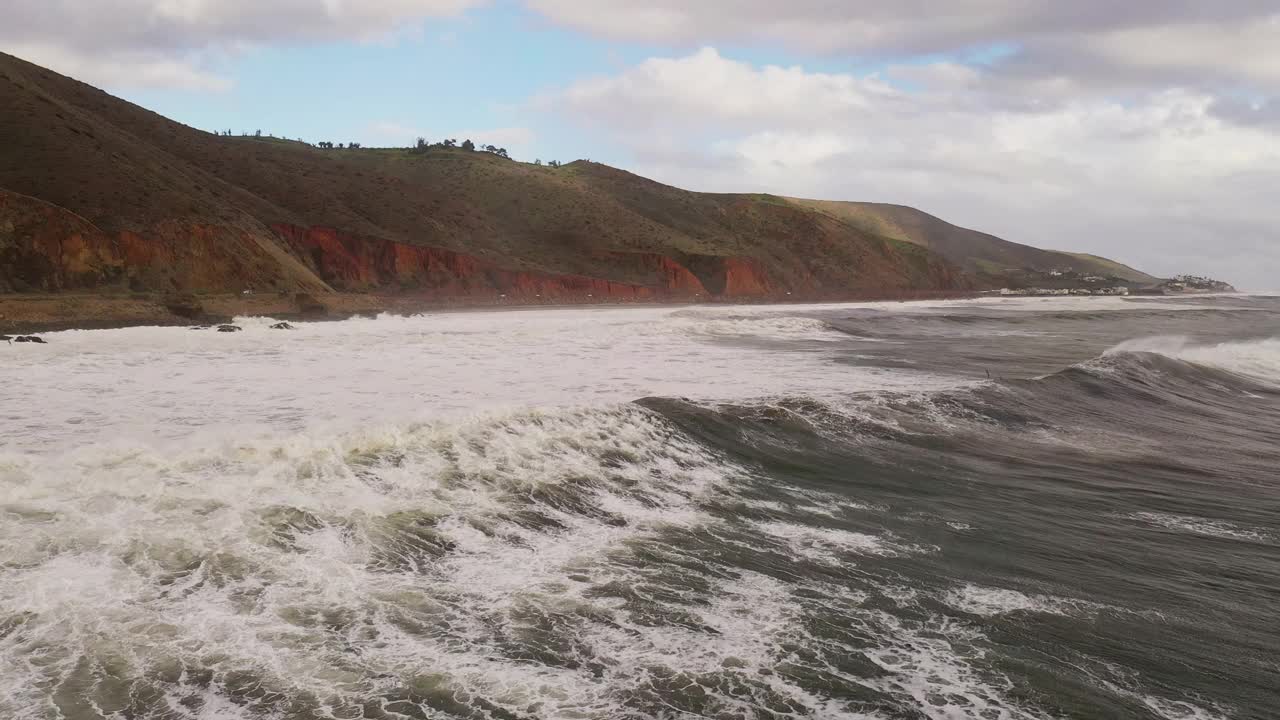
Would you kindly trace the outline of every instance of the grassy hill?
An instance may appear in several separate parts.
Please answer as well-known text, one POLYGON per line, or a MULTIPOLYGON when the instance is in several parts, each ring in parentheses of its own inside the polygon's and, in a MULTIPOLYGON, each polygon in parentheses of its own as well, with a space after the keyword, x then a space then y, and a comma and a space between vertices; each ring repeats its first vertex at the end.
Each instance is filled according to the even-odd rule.
POLYGON ((917 244, 935 251, 988 284, 1015 281, 1054 270, 1073 270, 1079 274, 1111 277, 1141 285, 1158 284, 1159 279, 1130 267, 1095 255, 1047 250, 1011 242, 989 234, 956 226, 914 208, 899 205, 861 202, 823 201, 795 199, 796 203, 826 213, 867 231, 917 244))
MULTIPOLYGON (((555 168, 516 162, 493 154, 455 149, 322 149, 300 142, 254 137, 225 137, 182 125, 84 84, 5 54, 0 56, 0 292, 81 291, 235 292, 247 288, 302 292, 395 292, 429 296, 612 297, 631 299, 698 296, 846 298, 962 291, 990 281, 975 274, 970 250, 956 251, 971 231, 940 235, 930 223, 912 225, 913 212, 949 229, 953 227, 905 207, 900 218, 872 222, 873 212, 765 195, 692 193, 585 160, 555 168)), ((1044 252, 983 236, 1016 254, 1044 252)))

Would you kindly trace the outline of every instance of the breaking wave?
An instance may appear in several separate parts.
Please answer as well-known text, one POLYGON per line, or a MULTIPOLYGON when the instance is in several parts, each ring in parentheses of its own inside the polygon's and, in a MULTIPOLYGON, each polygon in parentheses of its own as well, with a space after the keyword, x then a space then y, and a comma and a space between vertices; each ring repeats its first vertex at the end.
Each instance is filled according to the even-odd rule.
POLYGON ((1211 342, 1176 336, 1083 343, 1063 330, 1088 312, 1100 327, 1127 305, 1112 300, 992 320, 975 302, 949 320, 868 311, 719 308, 364 319, 281 334, 256 321, 229 337, 163 328, 67 334, 9 365, 46 406, 38 415, 8 395, 0 488, 0 716, 22 720, 116 718, 183 720, 659 718, 903 718, 1005 720, 1076 717, 1261 718, 1274 705, 1275 607, 1280 405, 1277 339, 1211 342), (984 337, 957 361, 934 326, 984 337), (150 383, 133 382, 129 368, 166 368, 150 383))
POLYGON ((929 717, 1031 717, 951 648, 952 634, 968 643, 973 632, 927 616, 916 622, 860 609, 868 593, 830 582, 861 555, 888 557, 923 551, 882 535, 807 524, 834 516, 811 503, 824 497, 799 488, 756 521, 748 508, 762 486, 749 469, 700 444, 651 410, 632 405, 590 410, 531 411, 332 438, 299 436, 283 444, 234 444, 194 448, 176 457, 138 449, 78 455, 58 463, 11 457, 1 465, 0 543, 6 548, 0 593, 0 709, 11 718, 168 717, 654 717, 671 712, 739 718, 763 708, 822 717, 866 717, 859 704, 830 695, 833 681, 862 686, 889 707, 942 693, 951 699, 929 717), (829 638, 808 627, 819 616, 858 624, 829 638), (841 665, 868 642, 875 672, 841 665), (812 581, 792 577, 797 561, 828 569, 812 581), (752 560, 724 558, 725 548, 752 560), (810 647, 800 658, 785 648, 810 647))
POLYGON ((1275 383, 1280 383, 1280 339, 1273 338, 1242 342, 1232 342, 1213 344, 1198 344, 1184 336, 1165 336, 1136 339, 1122 343, 1108 350, 1106 354, 1112 356, 1127 353, 1153 353, 1205 366, 1212 367, 1275 383))

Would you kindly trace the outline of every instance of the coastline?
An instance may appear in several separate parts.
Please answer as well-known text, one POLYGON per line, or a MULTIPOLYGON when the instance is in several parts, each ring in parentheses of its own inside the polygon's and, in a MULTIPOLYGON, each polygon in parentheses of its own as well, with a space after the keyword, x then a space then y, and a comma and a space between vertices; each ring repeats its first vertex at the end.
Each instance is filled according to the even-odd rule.
POLYGON ((650 298, 642 301, 583 297, 559 297, 536 302, 523 298, 475 296, 445 298, 416 295, 386 295, 339 293, 303 297, 268 293, 249 295, 214 294, 185 297, 196 301, 197 312, 175 312, 172 297, 157 293, 111 294, 76 293, 0 294, 0 334, 34 334, 72 330, 91 330, 146 326, 184 326, 226 323, 237 317, 268 317, 281 320, 332 321, 382 314, 405 315, 438 312, 595 306, 621 307, 770 304, 797 304, 821 302, 932 301, 981 297, 976 291, 920 291, 872 292, 814 296, 806 295, 695 298, 691 297, 650 298))

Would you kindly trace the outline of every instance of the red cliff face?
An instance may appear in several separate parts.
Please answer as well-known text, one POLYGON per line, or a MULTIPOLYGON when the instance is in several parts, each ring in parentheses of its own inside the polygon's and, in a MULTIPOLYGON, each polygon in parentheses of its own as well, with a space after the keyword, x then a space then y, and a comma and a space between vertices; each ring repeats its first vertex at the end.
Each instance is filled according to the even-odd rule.
POLYGON ((118 245, 105 233, 84 219, 62 208, 19 194, 0 191, 0 291, 54 291, 95 287, 119 281, 123 276, 123 264, 118 245))
POLYGON ((182 221, 162 221, 143 229, 108 233, 83 218, 63 208, 30 197, 0 190, 0 291, 22 292, 125 289, 196 292, 237 292, 246 288, 293 290, 323 290, 323 285, 276 243, 266 231, 182 221))
POLYGON ((686 258, 684 262, 661 254, 608 252, 591 258, 596 265, 616 274, 611 278, 511 269, 489 260, 447 249, 418 246, 347 234, 331 228, 287 225, 240 227, 172 220, 154 223, 144 229, 109 233, 64 208, 16 193, 0 191, 0 292, 49 292, 83 290, 122 290, 238 293, 242 289, 305 291, 327 290, 409 294, 441 299, 494 298, 505 296, 524 301, 592 299, 625 301, 712 298, 757 298, 786 294, 754 259, 706 256, 686 258))
POLYGON ((758 261, 747 258, 731 258, 723 258, 724 286, 723 295, 730 297, 764 297, 777 293, 775 289, 758 261))
POLYGON ((505 295, 522 299, 564 299, 590 297, 602 299, 635 300, 706 296, 710 294, 694 274, 672 258, 651 254, 612 253, 603 259, 628 277, 643 278, 645 282, 629 282, 571 274, 555 274, 502 268, 489 261, 447 249, 411 245, 349 235, 327 227, 304 228, 283 224, 271 226, 303 263, 336 290, 398 290, 443 298, 505 295))

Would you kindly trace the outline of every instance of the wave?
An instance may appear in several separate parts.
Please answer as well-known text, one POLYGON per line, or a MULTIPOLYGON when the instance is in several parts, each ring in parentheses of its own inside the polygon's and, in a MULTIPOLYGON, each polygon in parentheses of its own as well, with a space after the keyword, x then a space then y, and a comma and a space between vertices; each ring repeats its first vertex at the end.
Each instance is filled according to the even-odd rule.
POLYGON ((821 319, 801 315, 783 314, 776 311, 763 311, 751 312, 738 308, 723 310, 699 308, 691 308, 670 313, 657 328, 667 332, 716 337, 729 337, 787 341, 804 340, 831 342, 844 339, 844 335, 821 319))
POLYGON ((762 477, 645 406, 617 406, 494 414, 335 436, 298 435, 284 442, 232 442, 171 453, 101 447, 64 458, 21 456, 0 461, 0 665, 0 714, 20 720, 42 718, 49 707, 70 720, 108 715, 185 718, 355 716, 371 703, 393 716, 650 718, 671 712, 731 717, 763 708, 798 716, 858 718, 866 714, 831 692, 833 682, 871 692, 881 707, 925 707, 928 717, 1038 716, 1019 711, 1002 684, 976 668, 978 635, 939 618, 923 623, 859 609, 867 594, 849 588, 859 565, 937 551, 848 526, 846 515, 881 512, 833 493, 762 477), (819 628, 861 625, 851 637, 826 637, 819 628), (867 651, 871 666, 842 665, 867 651))
MULTIPOLYGON (((1178 659, 1197 669, 1205 614, 1266 612, 1251 584, 1267 583, 1276 443, 1277 393, 1256 370, 1273 340, 1212 345, 1146 339, 1041 378, 945 384, 881 383, 859 392, 854 368, 833 366, 830 385, 769 385, 767 399, 719 401, 658 397, 627 403, 492 412, 417 423, 390 419, 361 431, 310 430, 262 436, 187 435, 165 448, 88 446, 74 452, 0 457, 0 716, 33 720, 53 709, 64 717, 355 717, 374 707, 384 717, 735 717, 769 713, 791 717, 1043 718, 1034 698, 1044 671, 1025 672, 1019 657, 1059 658, 1095 635, 1090 623, 1122 623, 1134 649, 1185 642, 1178 659), (1230 583, 1218 576, 1223 559, 1201 535, 1238 540, 1230 583), (1156 615, 1100 611, 1174 603, 1160 627, 1140 625, 1156 615), (1055 587, 1053 595, 997 587, 1055 587)), ((1091 679, 1066 660, 1051 667, 1094 706, 1175 717, 1217 712, 1165 678, 1091 679)), ((809 341, 830 330, 821 320, 737 310, 684 313, 665 329, 639 324, 661 344, 662 335, 809 341)), ((382 320, 355 321, 359 343, 394 332, 430 334, 433 343, 474 325, 382 320)), ((601 311, 594 343, 637 331, 601 311)), ((238 338, 191 335, 207 345, 272 332, 256 324, 238 338)), ((763 367, 802 376, 811 367, 773 363, 763 367)), ((610 379, 616 371, 602 354, 591 366, 610 379)), ((305 326, 285 343, 335 329, 305 326)), ((529 313, 520 332, 546 333, 529 313)), ((1105 643, 1088 650, 1116 657, 1105 643)))
MULTIPOLYGON (((139 453, 75 459, 72 467, 31 459, 0 465, 0 540, 6 549, 0 587, 0 626, 13 622, 0 646, 0 706, 7 718, 39 717, 47 687, 83 686, 84 697, 62 711, 75 718, 77 702, 118 708, 129 696, 199 698, 178 677, 197 677, 239 705, 308 704, 340 716, 359 698, 410 694, 438 710, 473 699, 515 713, 536 701, 557 703, 554 714, 609 715, 620 674, 643 684, 642 669, 622 667, 580 638, 606 618, 623 633, 639 631, 626 618, 646 603, 628 597, 628 587, 641 579, 628 561, 628 543, 707 517, 697 503, 736 472, 641 408, 623 406, 595 411, 532 412, 333 439, 299 437, 286 444, 207 448, 177 458, 139 453), (614 683, 593 680, 592 668, 610 665, 614 683), (114 686, 101 680, 108 671, 120 677, 114 686)), ((751 590, 733 587, 711 593, 723 599, 751 590)), ((649 611, 660 618, 666 602, 649 611)), ((161 713, 153 706, 135 714, 161 713)))
POLYGON ((1198 344, 1184 336, 1157 336, 1126 341, 1109 349, 1104 356, 1138 353, 1150 353, 1211 367, 1266 381, 1280 383, 1280 338, 1274 338, 1213 344, 1198 344))

